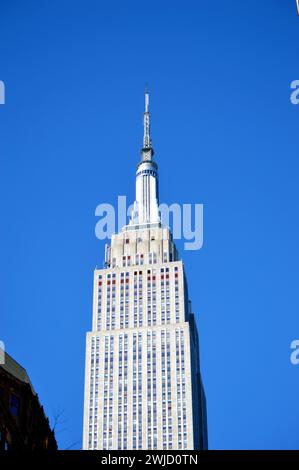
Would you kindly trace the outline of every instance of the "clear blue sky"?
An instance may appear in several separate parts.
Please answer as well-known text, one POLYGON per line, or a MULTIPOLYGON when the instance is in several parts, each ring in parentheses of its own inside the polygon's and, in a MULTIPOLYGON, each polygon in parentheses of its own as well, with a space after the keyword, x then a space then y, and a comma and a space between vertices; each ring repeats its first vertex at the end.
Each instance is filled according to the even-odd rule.
POLYGON ((103 261, 104 243, 94 238, 95 208, 101 202, 115 202, 118 195, 126 194, 131 202, 134 197, 134 176, 142 138, 143 89, 147 80, 151 91, 152 137, 160 172, 161 201, 203 203, 205 208, 204 248, 196 252, 181 252, 189 280, 189 287, 200 330, 202 369, 207 398, 210 447, 214 449, 298 448, 299 400, 299 368, 290 364, 290 341, 299 338, 298 268, 299 264, 298 179, 299 162, 298 145, 299 107, 290 104, 290 81, 298 79, 299 23, 294 0, 210 1, 57 1, 8 1, 0 0, 0 79, 6 83, 6 104, 0 107, 0 151, 1 165, 0 210, 1 217, 0 282, 1 339, 5 341, 7 351, 26 367, 48 415, 52 418, 56 409, 64 409, 64 423, 57 427, 60 448, 81 447, 85 341, 85 332, 91 328, 93 269, 103 261))

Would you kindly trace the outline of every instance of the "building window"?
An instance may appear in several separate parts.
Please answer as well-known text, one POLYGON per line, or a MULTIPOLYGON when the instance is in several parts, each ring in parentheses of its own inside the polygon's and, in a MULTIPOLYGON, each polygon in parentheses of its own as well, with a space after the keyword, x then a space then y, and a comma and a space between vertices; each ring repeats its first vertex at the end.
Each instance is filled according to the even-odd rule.
POLYGON ((12 394, 10 400, 10 413, 14 416, 19 416, 20 406, 20 400, 16 395, 12 394))
POLYGON ((137 253, 135 257, 135 264, 138 265, 143 265, 144 263, 144 255, 142 254, 137 253))
POLYGON ((153 264, 157 263, 157 256, 156 252, 150 252, 148 255, 148 260, 149 264, 153 264))
POLYGON ((130 266, 131 266, 131 256, 129 255, 123 255, 122 258, 122 265, 123 267, 130 266))

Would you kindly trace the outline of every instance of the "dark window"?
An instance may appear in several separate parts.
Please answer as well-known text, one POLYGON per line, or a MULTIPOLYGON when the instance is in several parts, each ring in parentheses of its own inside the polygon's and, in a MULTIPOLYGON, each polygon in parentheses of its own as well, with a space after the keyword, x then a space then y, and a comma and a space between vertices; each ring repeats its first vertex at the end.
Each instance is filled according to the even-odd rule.
POLYGON ((10 404, 10 411, 13 416, 17 416, 19 415, 20 405, 20 399, 16 396, 13 394, 11 395, 10 404))

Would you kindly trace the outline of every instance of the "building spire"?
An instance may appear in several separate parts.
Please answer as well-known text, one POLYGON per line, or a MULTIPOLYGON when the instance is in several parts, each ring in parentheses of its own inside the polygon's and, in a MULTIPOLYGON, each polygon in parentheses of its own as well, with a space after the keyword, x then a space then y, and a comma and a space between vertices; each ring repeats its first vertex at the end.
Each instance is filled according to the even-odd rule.
POLYGON ((146 82, 145 91, 145 112, 148 112, 149 102, 149 96, 148 85, 146 82))
POLYGON ((145 92, 145 108, 143 121, 144 123, 143 147, 141 151, 142 161, 151 161, 154 153, 153 149, 151 145, 150 130, 150 123, 149 102, 149 95, 148 86, 146 83, 145 92))

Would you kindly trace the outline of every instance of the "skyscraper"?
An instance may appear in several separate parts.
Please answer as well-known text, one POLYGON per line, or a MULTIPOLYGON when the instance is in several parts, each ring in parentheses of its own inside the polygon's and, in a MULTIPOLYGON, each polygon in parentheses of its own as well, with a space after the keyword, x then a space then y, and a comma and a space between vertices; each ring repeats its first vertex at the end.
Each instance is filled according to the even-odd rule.
POLYGON ((198 337, 195 319, 191 306, 183 264, 179 257, 169 228, 161 223, 159 211, 158 178, 158 167, 153 158, 154 153, 150 137, 149 93, 145 92, 144 133, 141 160, 137 167, 136 178, 136 198, 129 225, 123 227, 120 232, 112 236, 111 245, 106 248, 104 269, 95 269, 94 274, 94 286, 92 331, 87 333, 86 350, 84 417, 83 449, 207 449, 206 407, 205 397, 200 374, 198 337))

